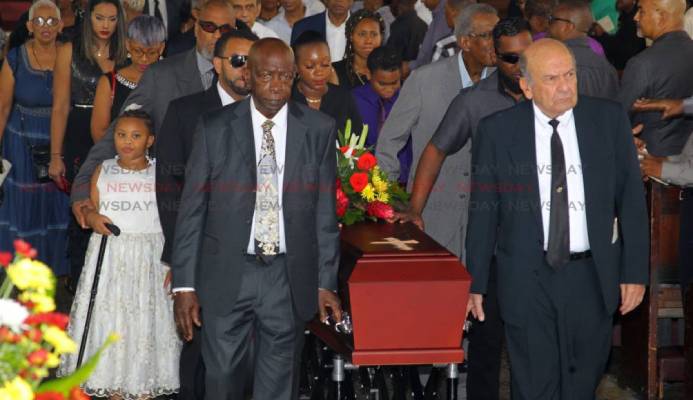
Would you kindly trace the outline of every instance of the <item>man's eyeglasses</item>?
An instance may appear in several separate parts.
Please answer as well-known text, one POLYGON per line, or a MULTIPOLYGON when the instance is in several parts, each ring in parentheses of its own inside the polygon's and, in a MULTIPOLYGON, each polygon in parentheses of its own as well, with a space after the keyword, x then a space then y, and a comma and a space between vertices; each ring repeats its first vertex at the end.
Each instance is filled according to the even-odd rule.
POLYGON ((233 68, 240 68, 246 65, 248 57, 249 56, 245 55, 232 54, 231 56, 227 57, 227 58, 229 62, 233 68))
POLYGON ((228 33, 235 28, 228 24, 218 25, 212 22, 208 21, 199 20, 198 23, 202 30, 208 33, 214 33, 218 30, 222 35, 228 33))
POLYGON ((40 17, 36 17, 31 20, 33 25, 36 26, 41 27, 45 26, 54 27, 58 25, 60 21, 60 19, 52 17, 46 18, 40 17))
POLYGON ((509 64, 513 64, 513 65, 518 63, 520 59, 520 55, 515 53, 496 53, 498 58, 504 62, 509 64))
POLYGON ((491 40, 493 37, 493 32, 491 31, 487 31, 489 32, 477 33, 473 33, 475 32, 469 33, 468 37, 477 38, 485 40, 491 40))
POLYGON ((565 22, 571 24, 575 24, 571 20, 550 15, 548 18, 548 22, 549 24, 553 24, 554 22, 559 21, 565 22))

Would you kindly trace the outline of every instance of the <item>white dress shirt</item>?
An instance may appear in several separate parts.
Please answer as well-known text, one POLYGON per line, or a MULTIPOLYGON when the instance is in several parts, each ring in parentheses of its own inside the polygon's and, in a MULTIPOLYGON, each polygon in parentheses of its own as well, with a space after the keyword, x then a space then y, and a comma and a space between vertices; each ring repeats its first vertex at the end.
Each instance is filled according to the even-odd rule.
MULTIPOLYGON (((250 106, 255 148, 255 161, 260 160, 263 135, 262 123, 270 119, 274 124, 271 130, 275 143, 275 153, 277 169, 277 173, 279 214, 279 249, 278 253, 286 253, 286 247, 284 229, 284 219, 282 206, 283 192, 283 183, 286 148, 288 119, 288 105, 286 104, 281 108, 273 118, 269 119, 260 113, 256 108, 254 101, 251 96, 250 106)), ((253 214, 252 224, 249 241, 247 249, 248 254, 255 254, 255 211, 253 214)))
POLYGON ((261 39, 266 38, 279 38, 279 36, 271 29, 267 27, 261 23, 257 21, 252 25, 251 31, 261 39))
MULTIPOLYGON (((587 227, 585 198, 581 159, 580 154, 573 112, 572 108, 556 118, 559 122, 557 129, 562 143, 566 168, 566 173, 568 193, 569 217, 569 237, 571 253, 582 252, 590 249, 587 227)), ((534 115, 536 156, 544 238, 544 250, 548 249, 549 232, 551 189, 551 137, 554 129, 549 124, 550 119, 533 103, 534 115)))
POLYGON ((343 59, 347 42, 345 32, 346 22, 350 15, 350 13, 340 26, 335 26, 330 19, 327 12, 325 13, 326 27, 326 40, 329 46, 331 59, 331 62, 336 62, 343 59))
MULTIPOLYGON (((168 27, 167 8, 166 0, 159 0, 159 9, 165 29, 168 31, 168 27)), ((155 0, 146 0, 148 4, 149 15, 155 16, 155 0)))
MULTIPOLYGON (((278 186, 282 188, 285 154, 288 108, 286 104, 275 116, 272 120, 276 125, 271 129, 275 140, 275 151, 278 170, 278 186)), ((253 100, 251 98, 251 115, 255 146, 256 160, 259 160, 262 142, 262 123, 268 119, 256 110, 253 100)), ((279 229, 280 237, 280 246, 279 253, 285 253, 286 249, 284 233, 284 229, 283 212, 280 207, 279 229)), ((217 83, 217 89, 223 106, 231 104, 236 101, 217 83)), ((247 250, 249 254, 254 254, 255 250, 254 233, 254 228, 255 214, 253 214, 253 224, 251 228, 250 242, 247 250)), ((173 293, 194 291, 193 287, 179 287, 171 289, 173 293)), ((283 190, 279 190, 279 204, 282 205, 282 200, 283 190)))
MULTIPOLYGON (((288 45, 290 45, 292 27, 289 24, 285 17, 285 12, 283 8, 280 8, 279 13, 264 25, 274 31, 280 39, 284 41, 288 45)), ((325 11, 324 5, 322 4, 320 0, 304 0, 305 12, 303 18, 305 18, 319 13, 325 11)))
POLYGON ((218 81, 216 87, 217 85, 218 94, 219 94, 222 105, 222 106, 226 106, 235 102, 235 101, 231 95, 223 88, 219 82, 218 81))

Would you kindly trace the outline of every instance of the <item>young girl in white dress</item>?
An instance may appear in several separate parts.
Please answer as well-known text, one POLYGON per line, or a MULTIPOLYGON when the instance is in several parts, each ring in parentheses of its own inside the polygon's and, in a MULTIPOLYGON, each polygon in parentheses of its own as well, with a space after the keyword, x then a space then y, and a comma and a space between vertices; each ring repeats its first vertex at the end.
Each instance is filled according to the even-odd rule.
MULTIPOLYGON (((151 118, 143 111, 131 110, 123 113, 117 120, 114 132, 114 141, 118 157, 103 162, 95 171, 91 183, 91 200, 99 209, 87 213, 87 222, 95 230, 90 240, 85 262, 71 310, 69 334, 79 344, 82 337, 102 234, 108 235, 107 244, 86 345, 84 361, 94 354, 110 333, 117 333, 121 339, 105 351, 95 371, 83 386, 86 394, 114 399, 147 399, 177 392, 179 387, 178 367, 181 343, 176 333, 171 300, 165 287, 165 278, 168 269, 160 261, 164 241, 156 202, 154 161, 147 158, 147 153, 154 141, 151 118), (116 237, 106 228, 105 223, 112 223, 120 228, 121 234, 116 237)), ((63 359, 58 375, 68 374, 75 370, 77 354, 71 354, 63 359)))

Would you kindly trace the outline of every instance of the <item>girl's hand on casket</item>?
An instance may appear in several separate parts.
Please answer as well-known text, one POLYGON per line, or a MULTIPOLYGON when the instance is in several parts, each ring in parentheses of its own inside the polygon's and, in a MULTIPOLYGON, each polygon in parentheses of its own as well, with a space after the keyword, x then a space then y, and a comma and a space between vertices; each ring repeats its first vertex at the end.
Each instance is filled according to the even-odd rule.
POLYGON ((331 310, 332 316, 335 322, 339 322, 342 321, 342 315, 341 302, 338 296, 333 292, 329 290, 323 289, 319 289, 319 305, 320 321, 324 323, 327 321, 329 315, 328 312, 328 308, 331 310))
POLYGON ((484 322, 485 318, 483 307, 483 295, 481 294, 470 293, 470 296, 468 301, 467 310, 467 317, 469 316, 470 310, 474 317, 478 320, 484 322))

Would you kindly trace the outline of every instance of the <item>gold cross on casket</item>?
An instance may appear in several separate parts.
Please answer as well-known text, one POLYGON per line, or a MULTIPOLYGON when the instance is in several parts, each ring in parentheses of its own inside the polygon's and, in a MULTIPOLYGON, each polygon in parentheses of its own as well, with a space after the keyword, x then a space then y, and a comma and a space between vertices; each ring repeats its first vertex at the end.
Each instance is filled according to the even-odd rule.
POLYGON ((371 244, 382 245, 389 245, 393 246, 397 249, 403 251, 411 251, 415 248, 408 245, 412 244, 417 244, 420 242, 416 240, 404 240, 404 241, 394 237, 387 237, 382 241, 378 241, 370 242, 371 244))

